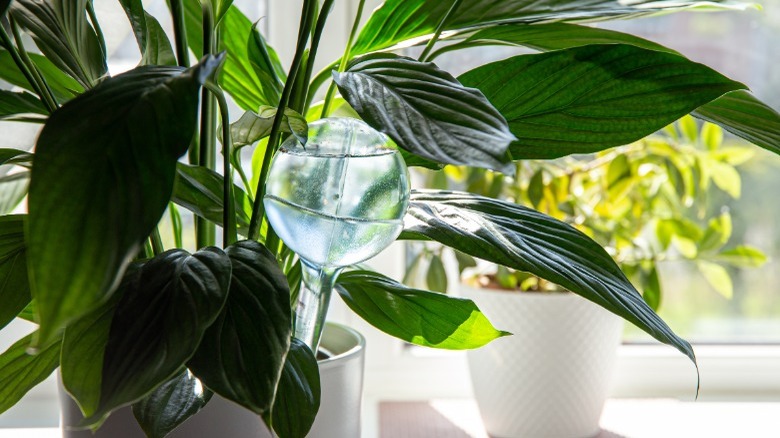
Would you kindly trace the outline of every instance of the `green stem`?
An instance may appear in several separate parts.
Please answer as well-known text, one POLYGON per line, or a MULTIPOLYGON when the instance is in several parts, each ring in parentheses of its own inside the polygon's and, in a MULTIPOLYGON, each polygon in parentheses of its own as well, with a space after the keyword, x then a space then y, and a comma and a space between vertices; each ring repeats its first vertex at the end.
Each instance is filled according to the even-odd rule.
POLYGON ((182 67, 189 67, 190 65, 186 28, 185 24, 182 0, 170 0, 170 8, 172 17, 174 33, 176 53, 178 65, 182 67))
MULTIPOLYGON (((22 56, 21 53, 27 55, 22 46, 22 51, 19 51, 11 39, 10 35, 6 32, 5 27, 0 22, 0 39, 5 46, 15 63, 39 98, 47 108, 49 112, 53 112, 57 107, 55 102, 54 104, 49 100, 49 96, 40 82, 36 78, 30 66, 27 62, 29 56, 22 56)), ((13 24, 10 28, 14 29, 13 24)))
POLYGON ((238 241, 236 222, 235 206, 233 188, 231 161, 232 149, 232 141, 230 129, 228 105, 223 92, 215 85, 206 83, 206 87, 214 96, 217 100, 221 116, 223 155, 223 244, 226 247, 238 241))
POLYGON ((454 0, 450 8, 440 22, 434 34, 427 44, 425 48, 418 59, 421 62, 426 60, 426 58, 429 54, 438 40, 447 22, 452 14, 454 14, 462 2, 462 0, 454 0))
POLYGON ((152 246, 152 250, 155 256, 160 254, 165 251, 162 241, 160 233, 159 228, 156 227, 150 236, 151 246, 152 246))
MULTIPOLYGON (((281 133, 280 129, 285 109, 288 105, 296 81, 295 79, 300 68, 308 40, 311 25, 314 19, 317 4, 316 0, 305 0, 304 2, 296 50, 288 76, 273 123, 256 190, 257 195, 254 200, 252 216, 250 222, 248 237, 253 240, 259 239, 260 226, 265 214, 263 203, 263 199, 265 192, 265 183, 273 156, 279 141, 281 133)), ((269 235, 273 234, 271 227, 269 227, 269 235)))
POLYGON ((146 239, 144 243, 144 247, 143 251, 145 259, 150 259, 154 258, 154 254, 153 247, 150 241, 150 239, 146 239))
POLYGON ((107 47, 104 36, 95 12, 92 0, 87 2, 87 12, 93 27, 96 33, 98 38, 98 42, 102 51, 104 59, 107 57, 107 47))
MULTIPOLYGON (((205 87, 202 93, 202 101, 198 165, 214 170, 216 161, 216 122, 215 99, 205 87)), ((203 17, 203 56, 213 53, 214 41, 215 34, 214 29, 213 10, 209 1, 201 1, 203 17)), ((215 244, 216 226, 204 218, 196 217, 196 239, 198 249, 215 244)))
POLYGON ((308 88, 311 81, 318 50, 324 29, 329 15, 333 8, 334 0, 325 0, 317 18, 315 29, 313 33, 308 60, 307 60, 305 73, 302 79, 303 86, 299 93, 303 101, 293 108, 303 114, 307 111, 311 102, 309 98, 309 92, 308 88))
MULTIPOLYGON (((355 18, 345 50, 339 65, 338 71, 341 73, 346 71, 348 62, 351 56, 352 45, 357 34, 366 0, 360 0, 355 18)), ((321 118, 327 117, 330 111, 330 106, 335 93, 335 83, 332 82, 328 89, 322 111, 321 118)))
POLYGON ((182 222, 181 215, 178 208, 175 203, 171 202, 169 204, 169 212, 171 220, 173 233, 174 241, 176 248, 183 248, 183 227, 182 222))
POLYGON ((246 192, 250 199, 254 199, 254 193, 250 181, 247 176, 243 168, 240 153, 238 153, 238 150, 234 149, 232 152, 234 159, 233 166, 234 164, 234 170, 238 173, 243 185, 246 192))

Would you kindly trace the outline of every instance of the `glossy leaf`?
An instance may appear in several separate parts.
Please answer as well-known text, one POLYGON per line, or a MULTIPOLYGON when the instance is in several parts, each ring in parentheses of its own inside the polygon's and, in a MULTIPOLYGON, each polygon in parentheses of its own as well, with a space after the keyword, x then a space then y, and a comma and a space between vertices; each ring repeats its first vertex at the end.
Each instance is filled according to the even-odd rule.
POLYGON ((41 52, 57 66, 79 82, 84 88, 91 88, 108 73, 106 60, 97 35, 87 17, 86 7, 88 0, 15 0, 11 6, 10 12, 16 21, 30 33, 41 52))
POLYGON ((515 170, 506 152, 508 146, 515 138, 510 132, 504 119, 479 90, 465 87, 449 74, 431 63, 421 63, 409 58, 385 54, 364 57, 351 64, 348 70, 342 73, 334 72, 334 79, 342 95, 365 121, 376 129, 385 133, 402 148, 422 157, 447 164, 463 164, 494 169, 510 174, 515 170))
POLYGON ((604 249, 580 231, 565 223, 526 207, 462 192, 413 191, 402 238, 431 239, 476 257, 535 275, 559 285, 599 305, 629 321, 658 340, 675 347, 695 362, 695 356, 689 343, 676 335, 667 325, 647 304, 604 249))
POLYGON ((368 271, 351 271, 340 274, 336 286, 340 295, 352 310, 376 328, 390 335, 417 345, 445 349, 458 350, 478 348, 509 333, 497 330, 471 300, 453 297, 438 293, 409 288, 389 278, 377 273, 368 271))
POLYGON ((32 94, 25 92, 14 92, 6 90, 0 90, 0 120, 14 120, 31 121, 36 120, 42 123, 46 118, 41 116, 47 116, 48 112, 40 100, 32 94))
MULTIPOLYGON (((239 120, 231 124, 231 135, 233 142, 233 146, 237 147, 251 145, 263 138, 269 137, 277 111, 277 107, 265 106, 261 106, 257 112, 251 111, 245 112, 239 120)), ((288 107, 285 111, 281 127, 282 132, 293 134, 300 143, 305 145, 308 138, 308 126, 306 120, 303 116, 288 107)))
POLYGON ((117 284, 125 267, 135 256, 165 210, 172 192, 177 160, 187 149, 195 129, 201 82, 217 67, 220 59, 210 58, 188 71, 170 67, 142 67, 104 81, 101 85, 69 102, 51 115, 38 139, 29 197, 29 262, 34 285, 32 294, 38 298, 41 342, 48 342, 61 327, 99 305, 117 284))
MULTIPOLYGON (((276 105, 277 101, 273 101, 276 84, 266 82, 255 73, 248 42, 254 45, 253 24, 236 6, 230 6, 220 23, 220 44, 218 50, 227 52, 227 58, 219 79, 220 84, 242 109, 255 111, 262 105, 276 105), (271 92, 264 91, 271 86, 271 92)), ((183 2, 188 40, 191 49, 198 56, 203 53, 202 40, 202 13, 200 2, 189 0, 183 2)))
POLYGON ((26 217, 22 215, 0 216, 0 301, 2 305, 0 309, 0 328, 4 327, 11 321, 27 306, 31 299, 27 271, 24 234, 24 224, 26 217))
POLYGON ((218 248, 210 247, 191 255, 184 250, 172 250, 159 255, 131 273, 123 284, 122 296, 113 315, 103 362, 100 400, 97 410, 85 420, 85 425, 95 424, 114 409, 136 402, 150 394, 154 389, 177 374, 181 367, 195 352, 206 330, 219 315, 226 300, 231 280, 231 264, 226 254, 218 248))
POLYGON ((320 378, 318 363, 314 355, 307 345, 298 339, 293 338, 285 362, 272 412, 272 421, 273 429, 279 437, 290 438, 305 438, 310 430, 313 424, 320 406, 321 397, 320 378))
POLYGON ((4 412, 13 406, 31 389, 47 378, 58 367, 60 348, 59 343, 55 343, 34 355, 30 355, 26 352, 34 335, 33 333, 21 339, 0 355, 0 413, 4 412))
MULTIPOLYGON (((477 28, 509 23, 531 23, 565 21, 593 21, 644 16, 652 13, 696 8, 709 9, 744 9, 748 5, 723 1, 708 2, 700 1, 641 0, 629 3, 616 0, 577 0, 563 2, 559 0, 464 0, 459 7, 449 18, 443 27, 445 31, 477 28)), ((404 41, 433 34, 445 15, 452 5, 453 1, 397 0, 386 0, 374 12, 365 25, 353 47, 354 55, 387 48, 404 41)))
MULTIPOLYGON (((74 97, 83 91, 83 87, 74 79, 63 72, 49 60, 41 55, 33 53, 28 54, 46 80, 55 97, 58 102, 62 103, 74 97)), ((25 89, 29 91, 35 91, 23 74, 19 71, 18 67, 7 50, 0 48, 0 78, 14 85, 25 89)))
POLYGON ((458 77, 465 85, 479 88, 506 118, 512 131, 519 138, 510 148, 513 159, 552 158, 578 153, 589 153, 636 141, 660 129, 684 115, 730 91, 746 87, 742 84, 732 81, 709 68, 677 55, 621 44, 586 46, 533 55, 521 55, 480 67, 458 77))
POLYGON ((747 91, 736 91, 725 95, 699 108, 691 114, 698 118, 718 125, 730 132, 756 145, 780 155, 780 113, 759 100, 747 91))
MULTIPOLYGON (((172 201, 197 215, 217 224, 221 224, 223 220, 223 186, 224 178, 220 175, 213 171, 201 166, 192 166, 180 163, 177 167, 177 174, 172 201)), ((233 192, 236 208, 236 218, 239 234, 247 235, 252 209, 252 201, 240 187, 234 185, 233 192)))
POLYGON ((133 413, 138 423, 149 438, 163 438, 182 423, 205 407, 213 395, 211 391, 203 387, 199 380, 192 375, 188 370, 184 369, 180 373, 161 385, 147 397, 132 406, 133 413))
POLYGON ((229 246, 226 251, 232 263, 232 278, 228 301, 219 317, 206 333, 197 351, 186 366, 209 388, 220 395, 262 415, 270 412, 290 342, 291 332, 291 317, 289 291, 286 278, 279 268, 275 256, 258 242, 245 240, 229 246))
POLYGON ((141 65, 178 65, 170 42, 160 24, 154 17, 144 11, 143 5, 141 0, 119 0, 131 23, 135 37, 142 55, 141 65))

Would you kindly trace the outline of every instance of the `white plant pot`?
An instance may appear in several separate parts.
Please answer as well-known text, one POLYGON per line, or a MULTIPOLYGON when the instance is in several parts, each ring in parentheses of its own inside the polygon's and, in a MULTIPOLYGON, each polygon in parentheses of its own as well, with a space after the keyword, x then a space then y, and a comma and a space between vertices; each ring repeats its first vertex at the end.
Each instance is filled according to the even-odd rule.
MULTIPOLYGON (((335 437, 358 438, 361 432, 360 420, 365 350, 365 338, 354 330, 338 324, 328 323, 324 329, 321 347, 332 354, 330 358, 319 361, 322 391, 321 406, 309 437, 314 438, 331 438, 335 437)), ((172 438, 265 438, 272 436, 257 415, 229 401, 215 395, 204 409, 186 421, 168 436, 172 438)), ((71 426, 77 425, 82 418, 78 406, 61 390, 63 438, 144 438, 144 434, 136 422, 129 407, 114 412, 94 436, 90 431, 71 430, 71 426)))
POLYGON ((610 386, 623 324, 621 319, 600 307, 572 293, 520 293, 486 289, 478 289, 463 285, 463 294, 474 301, 497 328, 511 332, 513 336, 501 338, 482 348, 467 353, 474 394, 487 432, 494 438, 542 437, 547 438, 574 438, 593 437, 600 433, 599 420, 610 386))

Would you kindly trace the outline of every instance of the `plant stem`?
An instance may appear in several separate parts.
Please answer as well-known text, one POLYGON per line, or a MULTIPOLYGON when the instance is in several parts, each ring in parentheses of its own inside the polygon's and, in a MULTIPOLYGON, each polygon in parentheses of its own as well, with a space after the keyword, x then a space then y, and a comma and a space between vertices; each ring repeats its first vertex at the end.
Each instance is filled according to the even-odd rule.
POLYGON ((186 28, 185 23, 182 2, 182 0, 170 0, 170 8, 172 17, 174 33, 176 53, 178 65, 182 67, 189 67, 190 65, 186 28))
POLYGON ((155 256, 160 254, 165 251, 162 241, 159 229, 160 228, 156 227, 150 236, 151 245, 153 252, 155 256))
POLYGON ((93 0, 88 0, 86 7, 90 20, 98 38, 98 42, 100 46, 104 59, 107 57, 107 48, 105 40, 104 35, 98 21, 97 16, 94 9, 93 0))
MULTIPOLYGON (((267 148, 264 157, 256 191, 257 195, 254 200, 253 209, 248 235, 249 239, 255 240, 259 239, 260 226, 265 214, 263 203, 263 199, 265 192, 265 181, 267 177, 271 162, 280 138, 281 131, 280 129, 284 114, 284 109, 286 109, 296 81, 295 79, 300 68, 308 40, 311 25, 314 19, 317 4, 316 0, 304 0, 303 8, 296 50, 293 60, 272 127, 267 148)), ((268 235, 274 234, 270 225, 268 235)))
MULTIPOLYGON (((365 4, 365 0, 360 0, 355 18, 345 50, 339 65, 339 73, 346 71, 348 62, 351 56, 352 45, 361 21, 363 11, 365 4)), ((327 92, 321 115, 321 119, 327 117, 330 111, 330 106, 335 93, 335 82, 331 82, 327 92)))
POLYGON ((182 228, 183 230, 181 215, 175 203, 171 202, 169 204, 169 212, 171 220, 174 239, 174 241, 176 248, 183 248, 183 237, 182 228))
POLYGON ((223 92, 216 85, 212 85, 207 83, 206 87, 214 96, 218 103, 220 112, 222 129, 223 179, 223 246, 226 247, 234 243, 238 240, 237 233, 234 195, 233 190, 231 159, 232 151, 232 141, 230 129, 228 105, 223 92))
MULTIPOLYGON (((205 87, 202 92, 202 100, 200 134, 200 140, 198 164, 214 171, 216 159, 216 122, 215 99, 205 87)), ((212 7, 210 1, 201 1, 203 16, 203 56, 213 53, 214 39, 214 24, 212 7)), ((196 240, 198 249, 215 244, 216 226, 204 218, 196 217, 196 240)))
POLYGON ((250 181, 247 176, 242 166, 242 162, 240 153, 238 149, 234 149, 230 152, 233 154, 233 165, 235 170, 239 175, 245 190, 250 199, 254 200, 254 193, 250 181))
POLYGON ((308 96, 308 88, 311 80, 321 38, 329 15, 333 8, 334 0, 324 0, 323 5, 318 15, 316 25, 314 30, 305 72, 302 78, 303 87, 297 91, 301 102, 297 102, 293 109, 305 115, 311 102, 308 96))
MULTIPOLYGON (((52 103, 49 98, 50 97, 46 92, 42 85, 36 78, 26 60, 29 60, 29 55, 23 58, 11 39, 10 35, 6 32, 5 27, 0 22, 0 39, 7 48, 9 53, 17 66, 49 112, 53 112, 57 107, 56 103, 52 103)), ((26 51, 22 52, 26 55, 26 51)), ((14 28, 12 24, 11 28, 14 28)))
POLYGON ((429 54, 438 40, 447 23, 449 19, 456 11, 462 2, 462 0, 454 0, 450 8, 440 22, 434 34, 427 44, 423 51, 418 59, 421 62, 426 60, 426 58, 429 54))

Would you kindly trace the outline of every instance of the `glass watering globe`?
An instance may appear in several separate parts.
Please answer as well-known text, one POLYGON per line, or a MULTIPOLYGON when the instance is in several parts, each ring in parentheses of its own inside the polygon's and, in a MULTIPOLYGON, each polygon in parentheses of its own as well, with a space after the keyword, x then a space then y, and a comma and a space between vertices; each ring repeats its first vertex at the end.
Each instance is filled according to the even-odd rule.
POLYGON ((335 280, 343 267, 364 261, 379 253, 394 241, 402 230, 402 220, 409 203, 409 180, 405 162, 388 137, 359 120, 346 118, 328 118, 309 124, 308 142, 304 147, 292 135, 283 143, 274 158, 266 185, 264 203, 268 220, 281 240, 300 257, 302 262, 303 280, 294 317, 294 335, 316 352, 335 280))

